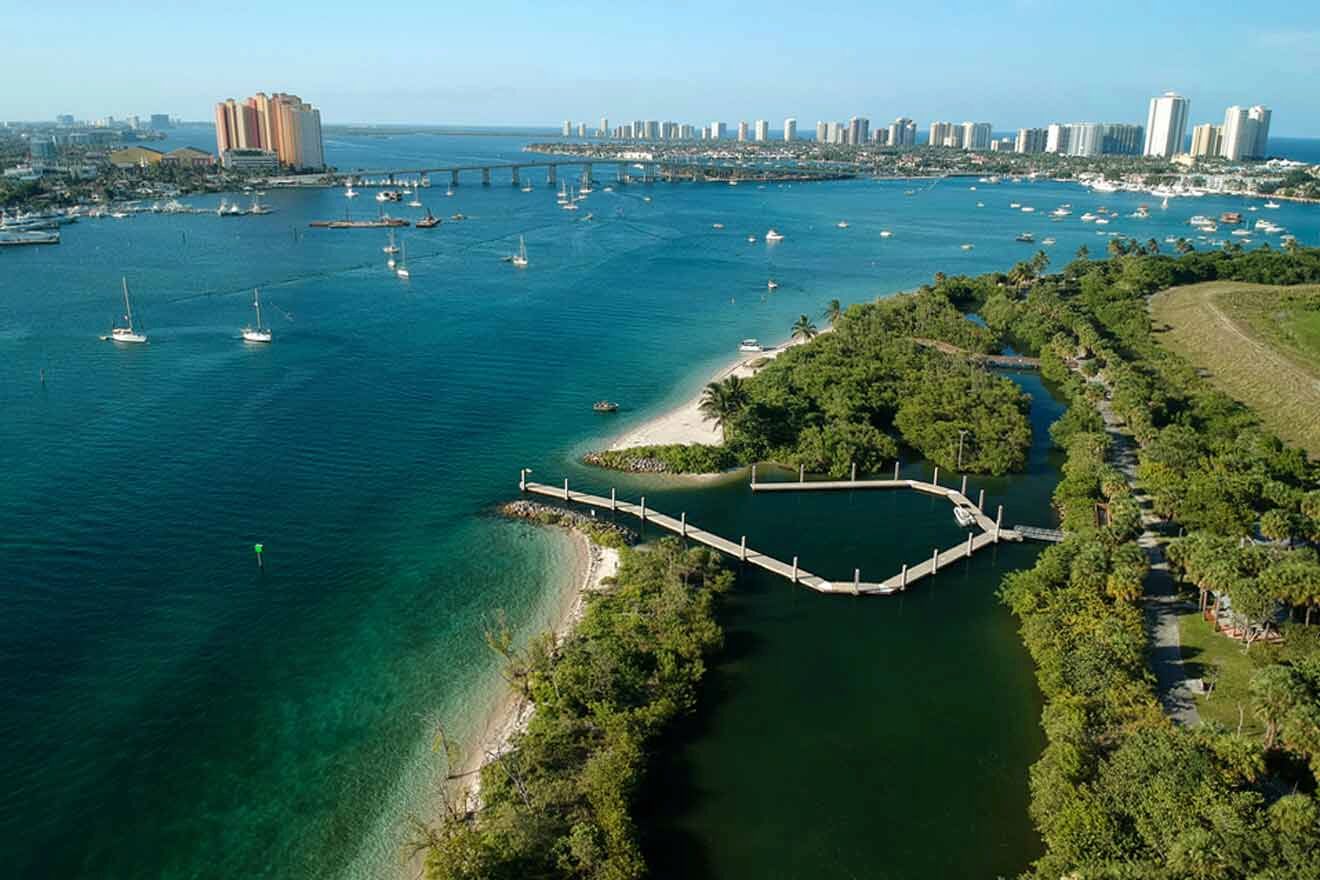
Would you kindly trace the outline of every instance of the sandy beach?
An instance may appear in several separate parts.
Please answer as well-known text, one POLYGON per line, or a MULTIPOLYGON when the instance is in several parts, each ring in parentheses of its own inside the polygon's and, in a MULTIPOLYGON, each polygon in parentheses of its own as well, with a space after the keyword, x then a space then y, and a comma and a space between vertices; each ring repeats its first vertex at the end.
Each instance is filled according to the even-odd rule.
MULTIPOLYGON (((608 446, 611 451, 643 446, 697 443, 715 445, 722 443, 721 431, 713 421, 705 420, 700 410, 701 392, 689 400, 645 422, 622 435, 608 446)), ((719 382, 730 376, 748 378, 763 368, 765 363, 804 341, 795 339, 757 353, 740 353, 737 358, 710 378, 707 382, 719 382)), ((830 332, 827 326, 821 333, 830 332)))
MULTIPOLYGON (((514 734, 524 728, 531 716, 534 706, 508 687, 483 725, 482 733, 472 748, 465 748, 461 766, 456 768, 453 778, 454 786, 449 793, 454 800, 465 799, 471 807, 479 801, 480 768, 507 750, 514 734)), ((562 642, 582 618, 588 594, 603 588, 603 580, 616 574, 619 564, 619 551, 592 543, 580 533, 570 530, 569 535, 576 548, 572 590, 566 593, 557 611, 552 629, 557 642, 562 642)))

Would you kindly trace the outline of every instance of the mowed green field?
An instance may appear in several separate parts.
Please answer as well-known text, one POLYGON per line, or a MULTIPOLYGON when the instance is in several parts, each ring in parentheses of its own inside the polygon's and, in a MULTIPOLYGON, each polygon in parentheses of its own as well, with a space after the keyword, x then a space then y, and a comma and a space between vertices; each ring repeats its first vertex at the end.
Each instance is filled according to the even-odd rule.
POLYGON ((1213 282, 1174 288, 1155 295, 1150 302, 1155 328, 1168 328, 1156 338, 1204 372, 1215 385, 1255 411, 1265 425, 1288 442, 1306 449, 1313 457, 1320 454, 1320 286, 1281 287, 1230 282, 1213 282))

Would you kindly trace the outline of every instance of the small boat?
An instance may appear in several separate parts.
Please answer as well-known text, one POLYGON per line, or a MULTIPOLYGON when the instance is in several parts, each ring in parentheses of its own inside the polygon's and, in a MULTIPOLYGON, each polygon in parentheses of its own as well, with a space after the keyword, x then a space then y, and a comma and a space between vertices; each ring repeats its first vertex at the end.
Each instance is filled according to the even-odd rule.
POLYGON ((968 528, 976 524, 976 520, 974 514, 964 507, 959 506, 954 508, 954 517, 960 527, 968 528))
POLYGON ((358 192, 352 188, 351 180, 346 187, 344 195, 345 197, 350 199, 358 197, 358 192))
POLYGON ((519 245, 519 249, 517 253, 510 258, 513 265, 518 268, 526 268, 528 265, 528 259, 526 253, 524 238, 520 234, 519 245))
POLYGON ((652 200, 650 196, 643 196, 643 202, 648 203, 650 203, 652 200))
POLYGON ((965 243, 960 245, 961 249, 965 251, 969 251, 973 249, 974 245, 970 243, 965 243))
POLYGON ((717 230, 724 229, 724 223, 713 223, 712 228, 717 230))
POLYGON ((611 413, 616 412, 619 408, 619 404, 608 400, 601 400, 593 403, 592 407, 593 411, 600 413, 611 413))
POLYGON ((1035 213, 1035 208, 1030 206, 1022 206, 1020 210, 1024 213, 1035 213))
POLYGON ((1032 243, 1035 241, 1032 233, 1028 232, 1024 232, 1016 236, 1016 241, 1026 243, 1032 243))
POLYGON ((446 197, 450 197, 454 196, 454 191, 451 187, 445 193, 446 197))
POLYGON ((1094 221, 1098 225, 1106 225, 1110 222, 1109 219, 1103 217, 1099 217, 1094 221))
POLYGON ((262 327, 258 289, 254 289, 254 308, 256 315, 256 326, 242 328, 242 338, 245 342, 258 343, 270 343, 272 339, 271 329, 262 327))
POLYGON ((748 338, 741 341, 738 347, 738 351, 749 353, 763 352, 766 349, 754 338, 748 338))
POLYGON ((1070 216, 1071 211, 1063 207, 1059 207, 1050 212, 1052 216, 1061 217, 1070 216))
POLYGON ((534 191, 534 187, 532 183, 528 182, 527 184, 521 187, 521 191, 525 193, 530 193, 534 191))
POLYGON ((893 233, 889 230, 885 229, 887 230, 882 230, 878 235, 883 238, 888 238, 892 237, 893 233))
POLYGON ((1273 200, 1269 200, 1262 206, 1268 209, 1277 209, 1281 207, 1279 203, 1274 202, 1273 200))
POLYGON ((402 257, 399 266, 395 270, 396 276, 405 280, 410 278, 410 273, 406 266, 406 242, 403 247, 402 257))
POLYGON ((757 237, 754 235, 749 235, 746 240, 750 243, 754 243, 757 241, 757 237))
POLYGON ((420 202, 419 195, 415 192, 412 199, 407 203, 409 207, 416 208, 422 208, 422 203, 420 202))
POLYGON ((1048 246, 1054 245, 1056 243, 1056 239, 1053 237, 1047 237, 1042 240, 1042 244, 1048 246))
POLYGON ((1081 215, 1079 219, 1083 222, 1092 222, 1097 219, 1097 215, 1090 212, 1086 212, 1081 215))
POLYGON ((767 289, 772 291, 776 289, 780 286, 778 282, 772 279, 767 281, 767 289))
POLYGON ((427 207, 425 217, 418 220, 414 225, 418 228, 431 228, 440 224, 441 220, 433 215, 427 207))
POLYGON ((381 249, 386 254, 392 255, 398 253, 399 249, 395 242, 395 237, 393 229, 391 227, 389 234, 389 243, 381 249))
POLYGON ((980 201, 979 200, 976 204, 977 209, 978 208, 982 208, 984 207, 984 203, 980 201))
POLYGON ((1011 202, 1010 204, 1010 208, 1015 209, 1020 209, 1021 205, 1017 202, 1011 202))
POLYGON ((456 213, 451 216, 450 221, 457 222, 465 220, 467 218, 461 213, 456 213))
POLYGON ((125 344, 144 344, 148 342, 148 337, 134 328, 129 294, 125 277, 121 279, 125 311, 125 327, 113 326, 109 335, 101 337, 102 339, 125 344))
POLYGON ((1233 236, 1237 236, 1242 237, 1248 236, 1252 233, 1246 229, 1236 229, 1229 233, 1233 236))
POLYGON ((849 227, 848 221, 839 221, 836 226, 841 229, 845 229, 849 227))
POLYGON ((785 237, 772 228, 765 233, 765 240, 768 242, 776 242, 781 240, 785 237))

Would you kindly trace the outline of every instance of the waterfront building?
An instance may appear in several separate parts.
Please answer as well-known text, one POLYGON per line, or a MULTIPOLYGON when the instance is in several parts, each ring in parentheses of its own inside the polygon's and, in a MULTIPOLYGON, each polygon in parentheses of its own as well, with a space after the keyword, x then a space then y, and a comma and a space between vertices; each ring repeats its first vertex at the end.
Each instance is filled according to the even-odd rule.
POLYGON ((215 157, 205 151, 191 147, 181 147, 164 155, 161 160, 162 164, 199 168, 209 167, 215 163, 215 157))
POLYGON ((135 168, 144 167, 160 163, 164 156, 162 152, 145 146, 135 145, 111 153, 109 157, 110 163, 117 168, 135 168))
POLYGON ((783 137, 784 141, 790 142, 796 139, 796 132, 797 122, 796 118, 785 118, 783 133, 783 137))
POLYGON ((1197 158, 1219 157, 1222 147, 1222 141, 1223 127, 1210 123, 1206 123, 1193 127, 1190 154, 1197 158))
POLYGON ((281 159, 276 153, 265 150, 244 150, 235 149, 224 152, 221 156, 221 162, 224 168, 241 171, 274 173, 278 172, 281 166, 281 159))
POLYGON ((1122 123, 1111 123, 1102 126, 1102 138, 1101 153, 1109 155, 1140 155, 1144 144, 1144 130, 1142 126, 1122 123))
POLYGON ((683 140, 690 140, 694 139, 694 126, 690 124, 681 124, 679 131, 679 137, 683 140))
POLYGON ((605 137, 609 135, 608 117, 602 116, 599 121, 598 134, 601 137, 605 137))
POLYGON ((1047 131, 1045 152, 1057 154, 1066 153, 1068 148, 1068 137, 1069 131, 1068 127, 1058 123, 1052 123, 1047 127, 1047 131))
POLYGON ((1146 136, 1143 155, 1169 158, 1181 151, 1185 132, 1190 103, 1188 99, 1173 92, 1167 92, 1163 95, 1150 99, 1146 129, 1146 136))
POLYGON ((1084 157, 1093 157, 1099 155, 1102 147, 1102 128, 1100 124, 1094 123, 1072 123, 1067 126, 1068 131, 1066 155, 1084 157))
POLYGON ((872 137, 873 143, 879 146, 885 146, 889 145, 889 127, 880 127, 875 130, 872 137))
POLYGON ((760 119, 755 121, 754 128, 754 139, 759 142, 763 142, 769 140, 769 125, 768 120, 760 119))
POLYGON ((564 120, 561 127, 561 136, 566 138, 571 136, 572 130, 572 125, 571 120, 564 120))
POLYGON ((233 150, 274 152, 282 164, 298 170, 321 170, 324 166, 324 154, 319 110, 304 102, 296 95, 277 93, 269 98, 260 92, 240 104, 231 98, 215 105, 217 153, 223 156, 233 150))
POLYGON ((740 142, 745 142, 748 140, 749 128, 747 121, 740 121, 738 125, 737 136, 737 140, 740 142))
POLYGON ((849 120, 848 127, 848 142, 855 145, 866 143, 869 139, 869 119, 864 117, 858 117, 854 116, 849 120))
POLYGON ((711 139, 716 140, 724 139, 727 133, 726 124, 722 122, 716 121, 711 123, 710 128, 710 135, 711 139))
POLYGON ((929 145, 933 147, 942 147, 947 145, 953 126, 947 122, 934 122, 930 125, 929 132, 929 145))
POLYGON ((1018 130, 1014 145, 1014 152, 1022 154, 1033 154, 1045 152, 1047 141, 1047 130, 1042 128, 1022 128, 1018 130))
POLYGON ((587 128, 586 123, 578 123, 577 128, 577 134, 578 138, 587 138, 587 128))
POLYGON ((1268 153, 1268 136, 1272 113, 1269 108, 1259 105, 1255 105, 1248 110, 1248 117, 1256 122, 1256 137, 1254 146, 1251 151, 1250 158, 1263 159, 1268 153))
POLYGON ((658 140, 660 136, 659 129, 659 121, 652 120, 645 123, 644 130, 644 138, 651 140, 658 140))
POLYGON ((831 144, 846 144, 847 128, 843 122, 829 122, 827 124, 826 141, 831 144))
POLYGON ((916 144, 916 124, 912 119, 905 117, 899 117, 887 127, 887 146, 911 146, 916 144))
POLYGON ((961 148, 968 150, 989 150, 992 138, 992 127, 990 123, 982 123, 964 122, 961 127, 961 148))
POLYGON ((828 123, 819 120, 816 124, 816 141, 819 143, 827 142, 828 134, 828 123))

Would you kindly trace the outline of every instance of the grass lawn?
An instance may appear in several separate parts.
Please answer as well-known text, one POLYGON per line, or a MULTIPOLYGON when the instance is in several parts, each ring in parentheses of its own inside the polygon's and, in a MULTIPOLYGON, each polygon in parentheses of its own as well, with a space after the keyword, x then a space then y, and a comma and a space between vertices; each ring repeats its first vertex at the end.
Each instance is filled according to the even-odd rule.
POLYGON ((1173 288, 1155 295, 1150 304, 1159 342, 1207 373, 1211 382, 1256 412, 1264 423, 1284 440, 1308 450, 1313 457, 1320 454, 1320 286, 1281 287, 1230 282, 1212 282, 1173 288))
POLYGON ((1189 678, 1215 677, 1216 683, 1209 697, 1199 694, 1195 697, 1197 708, 1204 722, 1218 722, 1233 730, 1237 730, 1241 708, 1242 731, 1250 735, 1263 735, 1263 726, 1253 717, 1248 684, 1256 669, 1276 658, 1277 648, 1256 642, 1247 653, 1241 643, 1214 631, 1210 623, 1203 620, 1195 610, 1179 617, 1179 628, 1184 662, 1189 678))

